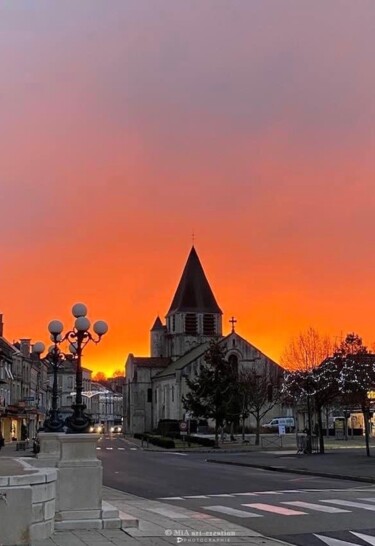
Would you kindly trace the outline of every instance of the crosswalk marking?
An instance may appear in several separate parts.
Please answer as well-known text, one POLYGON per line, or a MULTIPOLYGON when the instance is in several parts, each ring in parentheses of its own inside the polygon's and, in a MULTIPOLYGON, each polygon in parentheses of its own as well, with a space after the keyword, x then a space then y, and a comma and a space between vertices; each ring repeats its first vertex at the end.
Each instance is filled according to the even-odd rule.
POLYGON ((208 496, 204 495, 193 495, 189 496, 186 496, 183 498, 188 499, 205 499, 209 498, 208 496))
POLYGON ((256 495, 282 495, 283 493, 279 491, 262 491, 258 492, 255 492, 256 495))
POLYGON ((257 496, 256 493, 250 492, 245 492, 243 493, 235 493, 232 495, 237 496, 257 496))
POLYGON ((274 505, 259 503, 253 503, 249 504, 242 504, 242 506, 248 507, 254 509, 254 508, 262 511, 271 512, 276 514, 288 516, 301 515, 308 515, 304 512, 298 511, 274 505))
POLYGON ((158 498, 158 500, 184 500, 183 497, 175 496, 177 497, 166 497, 158 498))
POLYGON ((232 494, 212 494, 208 496, 211 497, 217 497, 234 498, 234 495, 232 494))
POLYGON ((321 535, 317 534, 313 535, 329 546, 359 546, 355 544, 354 543, 341 540, 331 537, 325 537, 321 535))
POLYGON ((228 515, 235 516, 241 518, 263 517, 261 515, 241 510, 219 505, 215 506, 208 506, 202 507, 206 510, 208 510, 221 513, 228 515))
POLYGON ((360 533, 351 531, 351 535, 352 534, 365 542, 366 542, 372 546, 374 546, 375 544, 375 537, 373 536, 367 535, 360 533))
POLYGON ((364 503, 351 501, 336 499, 324 499, 320 502, 322 502, 344 506, 359 508, 360 508, 371 511, 375 511, 375 505, 372 505, 364 503))
POLYGON ((350 513, 350 511, 348 510, 338 508, 329 506, 325 506, 307 502, 299 501, 283 501, 282 504, 284 504, 301 508, 305 508, 318 511, 329 513, 350 513))

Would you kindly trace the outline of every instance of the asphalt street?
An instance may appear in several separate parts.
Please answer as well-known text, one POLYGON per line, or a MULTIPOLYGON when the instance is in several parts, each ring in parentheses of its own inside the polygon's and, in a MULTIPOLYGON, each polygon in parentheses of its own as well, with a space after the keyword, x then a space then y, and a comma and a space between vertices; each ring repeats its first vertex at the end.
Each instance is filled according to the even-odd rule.
POLYGON ((350 544, 375 544, 375 486, 350 481, 274 472, 252 468, 207 463, 208 453, 187 453, 143 451, 119 436, 108 436, 101 439, 98 446, 98 456, 103 461, 104 485, 142 497, 159 501, 171 506, 179 506, 205 514, 213 515, 249 528, 268 536, 274 537, 301 546, 316 546, 324 544, 331 546, 346 546, 350 544), (352 533, 367 535, 366 540, 352 533))

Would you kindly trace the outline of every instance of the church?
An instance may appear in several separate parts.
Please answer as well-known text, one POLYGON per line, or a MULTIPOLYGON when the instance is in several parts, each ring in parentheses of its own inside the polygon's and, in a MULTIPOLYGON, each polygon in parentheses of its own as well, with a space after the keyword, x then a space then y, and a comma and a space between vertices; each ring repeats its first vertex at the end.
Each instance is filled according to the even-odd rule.
MULTIPOLYGON (((194 245, 190 252, 179 283, 166 317, 165 325, 158 316, 150 331, 150 357, 138 357, 129 353, 125 366, 124 407, 124 418, 125 432, 133 434, 152 431, 157 428, 159 421, 163 419, 184 420, 185 412, 182 403, 182 398, 187 392, 186 377, 191 378, 198 374, 210 341, 215 339, 223 345, 226 358, 237 368, 253 369, 272 378, 280 376, 282 368, 248 341, 238 335, 234 328, 236 320, 232 319, 232 330, 229 335, 223 336, 222 329, 222 312, 207 279, 194 245)), ((267 421, 280 413, 280 406, 275 406, 266 416, 267 421)))

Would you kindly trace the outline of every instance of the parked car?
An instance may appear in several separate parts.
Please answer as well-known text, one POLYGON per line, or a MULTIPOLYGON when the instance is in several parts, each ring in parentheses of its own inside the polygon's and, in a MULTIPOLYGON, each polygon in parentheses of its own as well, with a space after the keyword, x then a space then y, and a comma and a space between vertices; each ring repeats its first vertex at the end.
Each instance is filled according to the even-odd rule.
POLYGON ((283 418, 276 418, 272 419, 269 423, 262 425, 264 429, 265 428, 271 429, 277 431, 279 426, 285 426, 285 430, 291 432, 293 432, 295 428, 295 422, 294 418, 290 417, 285 417, 283 418))

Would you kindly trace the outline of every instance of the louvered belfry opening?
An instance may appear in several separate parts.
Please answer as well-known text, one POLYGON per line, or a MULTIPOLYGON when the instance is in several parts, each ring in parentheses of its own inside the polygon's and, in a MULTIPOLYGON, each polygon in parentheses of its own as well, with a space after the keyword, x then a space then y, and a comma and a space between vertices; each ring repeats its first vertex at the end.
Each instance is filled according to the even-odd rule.
POLYGON ((197 316, 195 313, 187 313, 185 317, 185 333, 188 335, 197 335, 198 331, 197 316))
POLYGON ((203 334, 208 336, 216 334, 216 330, 215 317, 213 314, 204 314, 203 317, 203 334))

